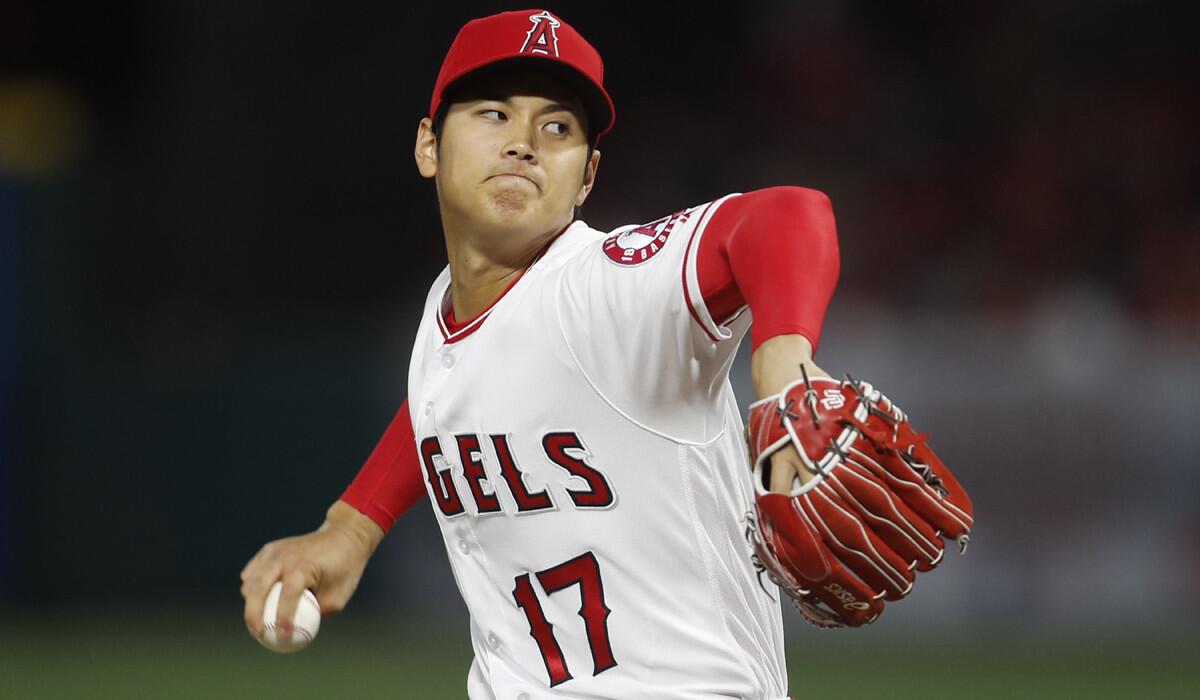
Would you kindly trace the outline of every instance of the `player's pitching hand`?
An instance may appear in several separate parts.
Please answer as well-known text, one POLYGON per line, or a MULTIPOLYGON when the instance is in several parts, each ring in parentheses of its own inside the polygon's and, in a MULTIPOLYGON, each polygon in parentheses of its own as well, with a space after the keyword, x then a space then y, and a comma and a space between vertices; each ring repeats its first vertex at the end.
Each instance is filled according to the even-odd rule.
POLYGON ((241 593, 245 600, 244 619, 249 633, 257 639, 264 633, 263 610, 268 592, 277 580, 283 583, 277 614, 279 637, 291 638, 291 624, 299 599, 305 589, 311 589, 317 596, 322 616, 335 614, 343 609, 355 591, 368 561, 385 532, 373 521, 340 500, 330 508, 322 526, 313 532, 268 543, 250 560, 241 572, 241 593))

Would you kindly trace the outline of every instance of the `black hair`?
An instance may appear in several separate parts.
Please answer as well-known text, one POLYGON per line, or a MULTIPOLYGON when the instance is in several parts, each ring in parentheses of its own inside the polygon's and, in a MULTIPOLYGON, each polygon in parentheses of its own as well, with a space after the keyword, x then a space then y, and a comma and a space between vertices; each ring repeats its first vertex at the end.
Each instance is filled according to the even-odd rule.
MULTIPOLYGON (((431 129, 435 139, 435 147, 440 152, 441 135, 450 106, 455 102, 463 99, 463 95, 467 92, 464 88, 470 88, 471 82, 461 82, 444 92, 442 101, 433 117, 431 129)), ((585 168, 582 176, 586 176, 587 168, 591 161, 598 137, 595 132, 595 128, 589 114, 587 137, 588 148, 585 160, 585 168)), ((574 219, 579 218, 580 206, 575 206, 573 214, 574 219)))

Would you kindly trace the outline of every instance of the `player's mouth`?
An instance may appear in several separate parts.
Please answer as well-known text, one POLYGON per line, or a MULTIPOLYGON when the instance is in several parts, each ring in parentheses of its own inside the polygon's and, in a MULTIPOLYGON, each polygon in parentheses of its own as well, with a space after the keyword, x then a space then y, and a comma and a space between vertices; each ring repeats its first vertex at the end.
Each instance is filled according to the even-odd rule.
POLYGON ((523 180, 535 186, 540 190, 541 188, 537 182, 525 175, 518 173, 500 173, 487 178, 490 179, 496 179, 500 178, 507 179, 514 179, 523 180))

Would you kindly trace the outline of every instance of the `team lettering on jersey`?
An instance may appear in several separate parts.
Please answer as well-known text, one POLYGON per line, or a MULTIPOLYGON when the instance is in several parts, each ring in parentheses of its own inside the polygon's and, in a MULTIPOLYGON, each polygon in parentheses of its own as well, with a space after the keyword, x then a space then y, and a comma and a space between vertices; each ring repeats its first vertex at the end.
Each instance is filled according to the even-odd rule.
MULTIPOLYGON (((452 464, 436 435, 425 437, 419 443, 420 457, 438 509, 449 519, 467 512, 463 501, 469 496, 476 506, 476 513, 480 515, 503 512, 505 508, 498 495, 496 482, 502 479, 516 506, 516 513, 521 514, 555 509, 555 501, 547 489, 529 490, 511 446, 511 436, 504 434, 479 435, 468 433, 453 435, 454 445, 451 454, 457 457, 463 479, 467 485, 467 494, 462 494, 452 474, 452 464), (499 479, 490 478, 485 467, 485 444, 489 444, 499 467, 499 479)), ((615 503, 615 494, 604 474, 586 461, 587 451, 577 433, 570 431, 549 432, 541 438, 543 456, 570 475, 581 478, 586 488, 565 488, 565 493, 577 509, 605 509, 615 503)))

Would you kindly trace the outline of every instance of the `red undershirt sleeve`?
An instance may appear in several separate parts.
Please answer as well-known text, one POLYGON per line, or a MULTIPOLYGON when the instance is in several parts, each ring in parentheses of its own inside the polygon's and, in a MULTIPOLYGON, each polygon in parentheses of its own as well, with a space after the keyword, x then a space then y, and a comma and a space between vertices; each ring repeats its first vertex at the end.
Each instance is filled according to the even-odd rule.
POLYGON ((407 401, 405 400, 381 438, 353 481, 341 496, 341 500, 371 518, 386 532, 391 528, 399 517, 426 495, 415 443, 415 439, 407 401))
POLYGON ((731 197, 719 207, 704 230, 697 250, 696 269, 701 294, 712 318, 721 324, 747 304, 752 312, 752 350, 771 337, 784 334, 800 334, 808 338, 816 352, 826 309, 833 293, 841 269, 834 216, 829 198, 817 190, 795 187, 774 187, 731 197))

